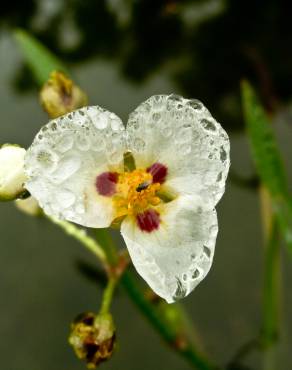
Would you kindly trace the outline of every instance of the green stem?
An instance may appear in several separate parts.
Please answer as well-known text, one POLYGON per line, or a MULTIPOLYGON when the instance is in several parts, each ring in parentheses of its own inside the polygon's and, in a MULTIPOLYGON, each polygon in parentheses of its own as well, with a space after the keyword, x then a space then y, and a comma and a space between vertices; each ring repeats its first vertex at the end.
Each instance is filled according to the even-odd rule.
POLYGON ((116 249, 115 244, 112 238, 108 229, 100 228, 95 230, 96 239, 103 250, 107 258, 108 262, 111 266, 116 265, 118 261, 118 255, 116 249))
POLYGON ((274 218, 272 225, 268 242, 266 247, 265 254, 264 288, 263 295, 263 315, 262 338, 264 345, 268 345, 273 343, 277 337, 278 331, 279 307, 279 298, 280 262, 279 227, 277 222, 274 218))
POLYGON ((49 216, 47 216, 49 220, 60 227, 66 234, 71 236, 75 238, 77 240, 87 249, 92 253, 105 265, 107 264, 107 260, 106 255, 102 247, 92 238, 86 234, 85 230, 81 229, 73 224, 70 223, 66 221, 62 221, 57 219, 57 218, 49 216))
MULTIPOLYGON (((127 270, 123 274, 121 278, 121 282, 129 296, 140 310, 144 314, 155 329, 159 332, 163 339, 183 357, 195 368, 199 370, 215 370, 214 366, 209 364, 208 360, 204 357, 188 342, 181 345, 179 343, 179 334, 165 322, 163 318, 155 306, 146 298, 143 290, 141 290, 131 272, 127 270)), ((86 235, 85 231, 68 222, 59 220, 53 217, 48 218, 60 227, 69 235, 75 238, 79 241, 100 260, 106 265, 107 263, 111 266, 115 266, 119 259, 114 243, 108 230, 106 229, 97 229, 96 232, 98 243, 92 238, 86 235)), ((108 284, 104 292, 102 302, 100 313, 107 313, 109 309, 117 282, 117 278, 114 275, 109 278, 108 284)))
POLYGON ((128 270, 122 275, 121 282, 123 286, 134 303, 147 318, 152 325, 160 334, 165 341, 171 346, 177 350, 179 354, 185 358, 194 368, 201 370, 212 370, 216 368, 208 362, 208 360, 195 350, 195 348, 188 343, 180 347, 177 342, 179 338, 176 332, 174 332, 170 326, 166 325, 163 319, 152 303, 147 300, 143 292, 138 285, 135 280, 131 272, 128 270))
MULTIPOLYGON (((136 282, 136 280, 133 275, 129 270, 126 270, 121 277, 121 282, 127 293, 134 303, 157 331, 158 331, 164 340, 182 356, 195 368, 201 370, 212 370, 216 368, 209 364, 208 360, 196 351, 194 347, 187 343, 183 346, 179 347, 177 342, 178 340, 178 333, 165 322, 160 313, 156 308, 145 296, 144 292, 136 282)), ((110 264, 116 265, 118 258, 117 252, 111 236, 107 229, 96 229, 97 238, 101 246, 103 247, 106 254, 110 260, 110 264)))
POLYGON ((111 303, 112 301, 114 291, 117 284, 117 279, 113 277, 110 277, 108 281, 107 285, 103 293, 102 301, 100 311, 99 313, 101 314, 105 314, 109 312, 111 303))

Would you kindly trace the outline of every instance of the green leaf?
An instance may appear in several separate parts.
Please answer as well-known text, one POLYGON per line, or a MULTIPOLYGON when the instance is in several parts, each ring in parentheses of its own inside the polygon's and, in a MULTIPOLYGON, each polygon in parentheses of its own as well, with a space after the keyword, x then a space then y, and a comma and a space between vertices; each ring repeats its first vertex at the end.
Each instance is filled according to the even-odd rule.
POLYGON ((251 85, 247 81, 243 81, 241 88, 242 92, 243 106, 247 132, 251 146, 252 154, 257 171, 262 183, 263 183, 270 193, 275 214, 278 219, 282 232, 292 251, 292 203, 289 195, 286 175, 279 149, 276 141, 274 132, 271 123, 251 85))
POLYGON ((43 45, 35 38, 24 30, 19 29, 14 32, 15 38, 21 49, 26 62, 31 69, 38 84, 41 85, 45 83, 49 78, 51 72, 56 70, 68 73, 66 68, 59 59, 55 56, 43 45))

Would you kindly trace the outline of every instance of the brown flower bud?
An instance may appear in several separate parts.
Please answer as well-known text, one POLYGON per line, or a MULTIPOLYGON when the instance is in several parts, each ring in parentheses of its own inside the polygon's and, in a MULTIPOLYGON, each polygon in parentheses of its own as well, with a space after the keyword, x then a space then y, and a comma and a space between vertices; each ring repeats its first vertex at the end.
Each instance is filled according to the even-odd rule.
POLYGON ((55 71, 50 74, 50 79, 45 83, 40 92, 40 97, 41 103, 44 109, 48 114, 51 118, 55 118, 82 107, 87 105, 87 98, 86 94, 67 77, 61 72, 55 71))
POLYGON ((102 362, 110 358, 113 352, 115 343, 115 329, 112 317, 110 313, 98 315, 88 312, 78 316, 71 326, 71 333, 69 338, 69 342, 73 348, 78 358, 85 360, 89 369, 94 369, 102 362))

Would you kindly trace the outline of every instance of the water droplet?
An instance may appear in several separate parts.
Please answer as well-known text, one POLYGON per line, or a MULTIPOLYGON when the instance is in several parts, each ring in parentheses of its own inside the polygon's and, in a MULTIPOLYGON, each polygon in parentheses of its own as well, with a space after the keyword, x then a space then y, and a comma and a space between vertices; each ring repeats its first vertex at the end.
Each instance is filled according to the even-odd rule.
POLYGON ((208 247, 204 246, 203 248, 203 252, 209 259, 211 256, 211 251, 208 247))
POLYGON ((218 230, 218 226, 216 225, 212 225, 209 230, 211 236, 214 237, 217 235, 218 230))
POLYGON ((152 274, 156 274, 160 271, 159 270, 158 266, 154 263, 155 264, 151 264, 149 268, 152 274))
POLYGON ((98 152, 104 151, 106 146, 105 140, 100 136, 99 135, 95 135, 91 137, 92 145, 92 150, 98 152))
POLYGON ((187 275, 185 272, 182 276, 182 279, 185 281, 187 281, 188 276, 187 275))
POLYGON ((217 177, 216 182, 221 182, 223 178, 223 176, 222 172, 219 172, 218 176, 217 177))
POLYGON ((154 258, 150 255, 145 255, 144 262, 146 264, 155 264, 154 258))
POLYGON ((138 130, 140 126, 139 123, 138 119, 131 119, 129 122, 128 126, 127 125, 127 129, 129 127, 130 129, 134 130, 138 130))
POLYGON ((157 112, 156 112, 152 114, 152 118, 154 122, 158 122, 161 118, 161 113, 157 112))
POLYGON ((92 110, 88 110, 88 114, 94 126, 98 129, 105 129, 108 125, 108 114, 105 112, 101 112, 97 110, 93 109, 92 110))
POLYGON ((122 129, 122 125, 119 119, 117 118, 115 118, 111 120, 111 127, 113 131, 118 131, 122 129))
POLYGON ((195 261, 196 259, 196 254, 194 253, 192 253, 190 257, 191 259, 191 261, 195 261))
POLYGON ((133 143, 133 147, 135 151, 139 152, 143 152, 145 148, 145 144, 146 145, 144 141, 143 140, 139 138, 135 138, 133 143))
POLYGON ((178 143, 186 143, 191 141, 192 139, 192 129, 190 128, 184 128, 180 129, 175 137, 175 141, 178 143))
POLYGON ((203 104, 198 100, 196 99, 192 99, 188 101, 187 104, 188 105, 192 107, 193 109, 197 110, 201 110, 203 108, 203 104))
POLYGON ((56 150, 60 152, 60 153, 64 153, 72 148, 73 144, 73 137, 68 135, 60 139, 56 146, 56 150))
POLYGON ((212 185, 216 178, 217 177, 213 177, 217 175, 216 174, 214 175, 215 174, 211 171, 207 171, 204 176, 203 181, 204 184, 208 186, 208 185, 212 185))
POLYGON ((216 126, 214 122, 208 119, 203 119, 202 118, 201 123, 205 130, 209 131, 214 132, 217 130, 216 126))
POLYGON ((186 288, 178 277, 176 277, 177 285, 176 290, 173 297, 174 300, 178 300, 184 298, 186 296, 186 292, 187 292, 186 288))
POLYGON ((79 150, 84 151, 85 151, 89 150, 91 144, 90 139, 90 138, 85 136, 84 133, 83 134, 79 134, 76 138, 76 145, 79 150))
POLYGON ((58 205, 62 208, 68 208, 72 205, 74 204, 76 198, 74 194, 71 191, 67 190, 60 190, 56 195, 56 199, 58 203, 58 205))
POLYGON ((47 149, 41 149, 37 152, 36 157, 37 161, 41 168, 49 173, 54 171, 56 169, 58 162, 59 158, 57 154, 47 149))
POLYGON ((187 155, 191 153, 192 149, 190 144, 183 144, 185 145, 181 145, 178 150, 179 150, 179 152, 183 155, 187 155))
POLYGON ((60 184, 70 177, 71 176, 78 171, 79 167, 80 169, 81 162, 80 158, 75 156, 67 156, 62 159, 59 163, 57 169, 51 174, 50 179, 56 184, 60 184))
POLYGON ((57 130, 57 123, 54 121, 53 121, 49 123, 48 126, 50 130, 55 131, 57 130))
POLYGON ((225 162, 227 158, 227 153, 224 147, 222 145, 220 148, 220 160, 223 162, 225 162))
POLYGON ((195 269, 192 275, 192 279, 194 280, 198 278, 199 278, 200 274, 200 271, 197 269, 195 269))
POLYGON ((83 214, 85 213, 85 209, 83 204, 78 204, 75 209, 75 211, 79 214, 83 214))
POLYGON ((166 127, 161 129, 161 133, 164 137, 168 138, 172 136, 173 132, 171 128, 170 127, 166 127))
POLYGON ((121 152, 116 151, 112 153, 111 153, 108 158, 109 162, 112 164, 116 164, 120 163, 123 159, 123 157, 121 153, 121 152))

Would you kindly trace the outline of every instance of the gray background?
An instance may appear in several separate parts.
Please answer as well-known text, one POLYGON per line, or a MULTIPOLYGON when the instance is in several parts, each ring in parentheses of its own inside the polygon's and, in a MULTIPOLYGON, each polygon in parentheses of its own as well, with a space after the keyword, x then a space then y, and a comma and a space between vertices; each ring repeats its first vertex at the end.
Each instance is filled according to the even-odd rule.
MULTIPOLYGON (((0 290, 1 297, 0 312, 0 352, 1 370, 39 370, 84 369, 85 365, 76 359, 67 341, 70 322, 78 313, 88 310, 97 310, 101 295, 101 289, 87 281, 74 267, 77 259, 82 258, 90 262, 95 260, 77 242, 66 236, 57 228, 44 220, 37 220, 21 214, 13 204, 0 204, 0 290)), ((263 250, 258 198, 255 192, 241 188, 228 182, 226 192, 218 207, 219 233, 213 267, 205 280, 184 302, 197 328, 205 349, 212 359, 221 364, 225 364, 242 344, 256 336, 260 325, 261 311, 262 255, 263 250)), ((103 365, 104 369, 135 370, 139 369, 186 370, 190 366, 164 345, 159 337, 147 323, 121 290, 114 299, 113 311, 118 333, 119 347, 112 359, 103 365)), ((90 97, 90 103, 100 105, 116 113, 125 121, 129 113, 142 101, 156 93, 180 93, 170 81, 166 68, 142 85, 134 85, 125 80, 117 71, 117 65, 98 59, 73 70, 73 75, 90 97)), ((21 55, 10 36, 2 33, 0 37, 0 142, 15 142, 27 147, 40 127, 48 120, 40 107, 35 93, 20 95, 15 92, 10 82, 21 60, 21 55)), ((277 361, 277 370, 290 370, 292 365, 290 353, 292 340, 291 319, 292 298, 290 284, 292 277, 291 257, 283 250, 283 297, 281 337, 274 351, 277 361)), ((231 134, 232 168, 243 175, 253 173, 247 143, 243 134, 231 134)), ((291 115, 287 111, 283 117, 279 117, 276 127, 282 150, 287 162, 291 153, 291 115)), ((261 369, 262 355, 250 355, 247 362, 257 369, 261 369)), ((200 99, 204 101, 204 97, 196 96, 200 99)))

